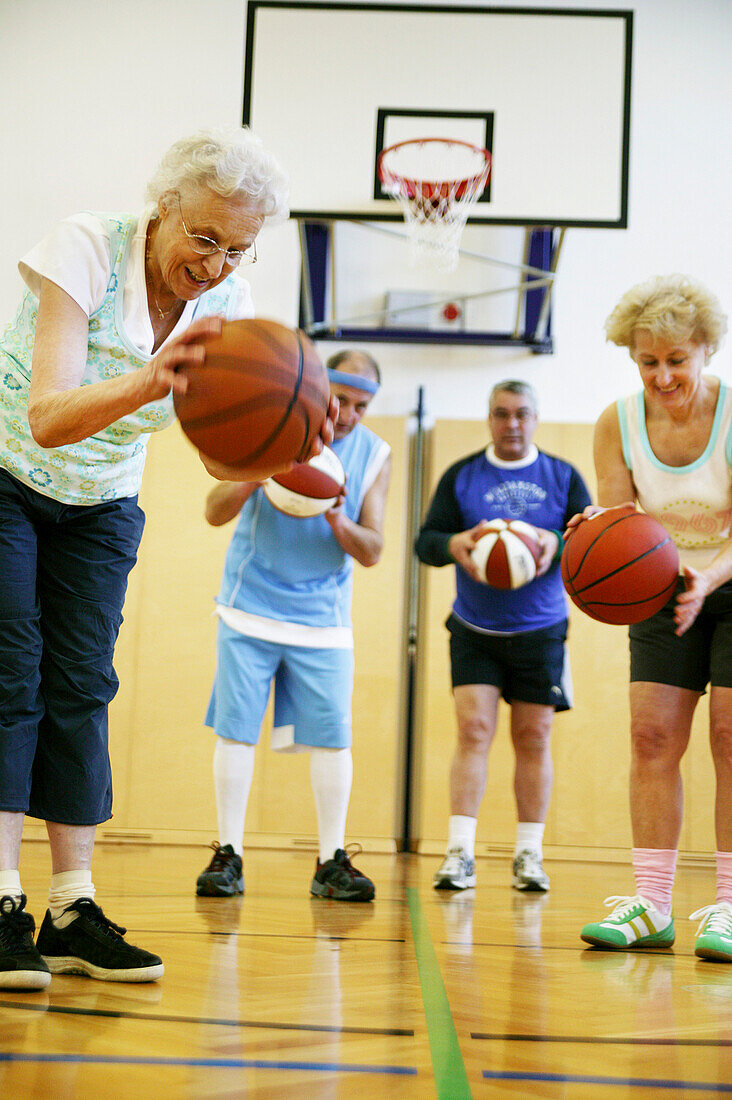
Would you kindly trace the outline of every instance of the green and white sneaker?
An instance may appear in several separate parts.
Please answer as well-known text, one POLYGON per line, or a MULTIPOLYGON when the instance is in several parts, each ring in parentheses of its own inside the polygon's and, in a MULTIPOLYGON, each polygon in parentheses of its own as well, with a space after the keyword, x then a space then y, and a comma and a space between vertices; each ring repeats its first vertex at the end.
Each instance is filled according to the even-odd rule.
POLYGON ((671 947, 675 939, 673 918, 658 911, 650 902, 639 895, 633 896, 609 896, 604 901, 605 905, 614 907, 612 912, 601 921, 585 925, 581 933, 581 939, 589 944, 610 949, 626 950, 641 947, 671 947))
POLYGON ((701 921, 696 933, 695 955, 702 958, 732 963, 732 907, 727 901, 703 907, 691 914, 689 919, 701 921))

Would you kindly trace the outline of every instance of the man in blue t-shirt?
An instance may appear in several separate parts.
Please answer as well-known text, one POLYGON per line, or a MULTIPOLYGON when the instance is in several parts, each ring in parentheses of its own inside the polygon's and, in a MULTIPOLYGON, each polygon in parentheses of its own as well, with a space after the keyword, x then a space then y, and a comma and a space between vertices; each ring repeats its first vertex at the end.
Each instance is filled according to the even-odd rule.
POLYGON ((538 450, 532 441, 538 422, 538 403, 531 385, 511 379, 497 384, 490 394, 488 423, 492 441, 487 449, 458 460, 442 476, 417 539, 416 550, 421 562, 432 566, 456 565, 456 597, 447 625, 450 632, 451 673, 459 736, 450 771, 450 812, 447 854, 433 881, 436 889, 460 890, 475 886, 475 837, 478 813, 485 789, 488 753, 496 731, 499 699, 502 695, 511 709, 511 734, 516 761, 514 786, 518 818, 513 867, 513 886, 520 890, 548 891, 550 881, 543 868, 542 842, 553 779, 550 739, 554 712, 571 707, 566 672, 567 607, 559 567, 563 531, 569 518, 591 503, 583 478, 571 464, 538 450), (470 554, 489 520, 521 520, 535 527, 542 548, 535 579, 517 590, 500 590, 483 584, 470 554))

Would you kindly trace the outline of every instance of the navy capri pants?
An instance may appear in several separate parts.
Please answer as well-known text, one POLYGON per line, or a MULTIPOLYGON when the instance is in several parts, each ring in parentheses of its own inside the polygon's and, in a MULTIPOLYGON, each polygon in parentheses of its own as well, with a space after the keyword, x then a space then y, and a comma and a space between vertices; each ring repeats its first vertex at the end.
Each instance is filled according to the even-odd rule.
POLYGON ((108 706, 119 686, 112 662, 129 574, 135 562, 145 519, 135 496, 94 505, 68 505, 39 494, 0 468, 0 810, 25 813, 43 820, 74 825, 95 825, 111 817, 112 789, 108 744, 108 706))

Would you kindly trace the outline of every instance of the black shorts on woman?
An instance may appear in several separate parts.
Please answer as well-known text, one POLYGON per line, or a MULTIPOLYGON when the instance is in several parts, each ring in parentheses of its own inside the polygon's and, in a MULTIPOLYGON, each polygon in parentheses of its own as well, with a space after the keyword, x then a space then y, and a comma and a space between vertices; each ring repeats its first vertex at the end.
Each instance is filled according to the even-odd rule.
POLYGON ((674 612, 677 595, 685 589, 685 582, 680 578, 675 593, 664 607, 651 618, 629 628, 630 650, 630 682, 655 682, 704 693, 707 686, 732 688, 732 580, 721 586, 706 597, 699 614, 690 628, 680 637, 675 634, 674 612))

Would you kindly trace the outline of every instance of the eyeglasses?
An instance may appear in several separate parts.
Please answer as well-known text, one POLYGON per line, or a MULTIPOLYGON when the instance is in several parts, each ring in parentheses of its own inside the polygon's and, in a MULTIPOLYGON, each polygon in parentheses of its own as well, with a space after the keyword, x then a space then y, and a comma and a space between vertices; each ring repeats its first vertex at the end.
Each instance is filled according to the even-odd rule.
POLYGON ((490 416, 499 421, 508 421, 515 415, 516 419, 521 423, 528 422, 536 416, 533 410, 526 408, 520 408, 514 412, 502 408, 498 408, 490 411, 490 416))
POLYGON ((184 231, 189 240, 194 251, 202 255, 213 255, 222 251, 225 255, 225 262, 229 267, 238 267, 242 262, 252 264, 257 262, 256 242, 251 243, 251 250, 225 249, 214 240, 206 236, 190 232, 185 222, 180 201, 180 195, 177 195, 181 220, 184 231))

